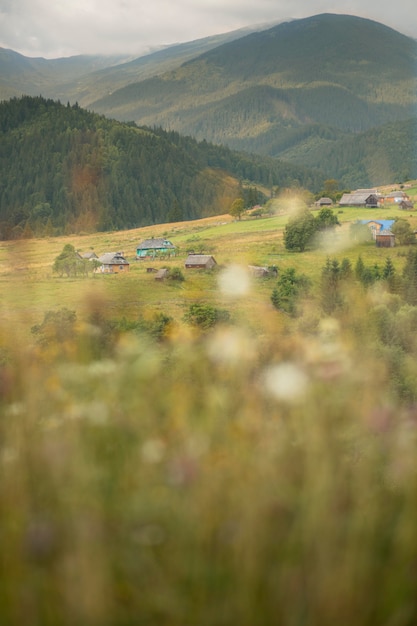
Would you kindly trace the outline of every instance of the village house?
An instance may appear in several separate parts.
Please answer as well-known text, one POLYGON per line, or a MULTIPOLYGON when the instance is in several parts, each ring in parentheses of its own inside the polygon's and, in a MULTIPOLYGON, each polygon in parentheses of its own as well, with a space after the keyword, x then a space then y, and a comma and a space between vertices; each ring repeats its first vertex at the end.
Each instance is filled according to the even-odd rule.
POLYGON ((166 239, 162 238, 152 238, 145 240, 137 246, 136 253, 136 260, 148 257, 154 257, 162 255, 171 255, 175 254, 176 246, 166 239))
POLYGON ((384 204, 392 204, 390 205, 398 204, 398 206, 401 202, 410 201, 409 197, 404 191, 400 190, 396 190, 385 195, 384 198, 384 204))
POLYGON ((340 206, 364 207, 369 208, 376 208, 380 205, 380 201, 381 197, 375 189, 361 189, 354 192, 343 194, 339 202, 340 206))
POLYGON ((128 261, 124 257, 122 252, 110 252, 102 255, 97 259, 101 264, 95 271, 98 273, 110 273, 114 274, 129 271, 130 265, 128 261))
POLYGON ((209 255, 197 254, 189 254, 185 262, 185 268, 190 269, 211 269, 217 265, 217 263, 213 256, 209 255))
MULTIPOLYGON (((381 236, 391 235, 395 238, 391 230, 392 227, 396 220, 360 220, 360 224, 361 223, 367 226, 370 230, 372 234, 372 238, 376 241, 377 237, 383 237, 381 236)), ((386 244, 385 242, 384 247, 393 247, 386 244)))

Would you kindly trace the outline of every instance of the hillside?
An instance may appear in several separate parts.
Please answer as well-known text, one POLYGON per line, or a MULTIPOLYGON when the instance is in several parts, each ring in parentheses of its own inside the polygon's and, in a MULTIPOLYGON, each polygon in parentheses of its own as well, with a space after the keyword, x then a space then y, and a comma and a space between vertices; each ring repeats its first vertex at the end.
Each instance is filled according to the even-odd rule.
POLYGON ((379 186, 387 180, 400 182, 417 177, 417 153, 415 148, 417 140, 417 117, 406 120, 388 123, 354 135, 343 133, 329 133, 321 126, 313 127, 308 137, 305 133, 298 142, 280 152, 281 158, 293 163, 302 164, 307 167, 314 167, 317 163, 326 164, 326 171, 330 177, 339 180, 340 188, 350 188, 379 186))
POLYGON ((247 155, 181 136, 177 133, 124 124, 84 110, 77 105, 65 106, 55 101, 27 96, 0 103, 0 238, 6 239, 24 236, 130 228, 169 221, 174 215, 177 220, 190 219, 227 212, 233 200, 241 193, 240 186, 242 179, 268 188, 297 184, 315 190, 320 188, 324 177, 317 172, 275 160, 247 155))
MULTIPOLYGON (((351 16, 326 14, 282 24, 217 47, 184 64, 176 70, 126 86, 91 104, 92 109, 122 120, 132 119, 141 124, 156 124, 237 149, 277 156, 292 148, 299 153, 308 152, 312 138, 321 145, 389 123, 410 119, 415 115, 417 98, 417 42, 377 22, 351 16)), ((316 165, 325 171, 331 163, 325 149, 316 165)))

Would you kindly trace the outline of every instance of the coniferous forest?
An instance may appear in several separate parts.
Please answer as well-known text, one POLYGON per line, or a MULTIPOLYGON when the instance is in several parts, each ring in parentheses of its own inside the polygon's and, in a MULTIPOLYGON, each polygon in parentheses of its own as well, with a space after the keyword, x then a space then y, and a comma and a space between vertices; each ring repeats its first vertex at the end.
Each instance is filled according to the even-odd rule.
POLYGON ((191 219, 224 213, 238 194, 241 181, 247 180, 267 188, 297 184, 312 189, 319 189, 324 177, 320 173, 267 158, 248 155, 181 136, 177 133, 137 126, 133 123, 121 123, 87 111, 78 106, 42 98, 25 96, 0 103, 0 239, 131 228, 181 219, 191 219))

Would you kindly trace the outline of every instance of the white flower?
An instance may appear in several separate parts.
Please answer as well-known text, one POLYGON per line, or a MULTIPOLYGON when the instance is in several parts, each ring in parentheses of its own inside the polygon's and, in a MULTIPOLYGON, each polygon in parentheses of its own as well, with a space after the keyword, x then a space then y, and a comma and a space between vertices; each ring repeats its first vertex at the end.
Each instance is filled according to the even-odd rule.
POLYGON ((207 351, 210 358, 214 361, 222 364, 235 366, 248 361, 254 357, 255 352, 253 344, 250 338, 244 332, 239 329, 233 328, 221 328, 210 336, 207 346, 207 351))
POLYGON ((295 403, 301 401, 307 392, 308 386, 308 379, 304 371, 296 364, 289 362, 284 362, 270 367, 264 372, 263 381, 266 392, 276 399, 290 403, 295 403))
POLYGON ((239 265, 231 265, 220 273, 218 280, 219 288, 222 293, 223 294, 230 297, 242 297, 248 294, 250 290, 250 276, 248 271, 243 267, 239 265))

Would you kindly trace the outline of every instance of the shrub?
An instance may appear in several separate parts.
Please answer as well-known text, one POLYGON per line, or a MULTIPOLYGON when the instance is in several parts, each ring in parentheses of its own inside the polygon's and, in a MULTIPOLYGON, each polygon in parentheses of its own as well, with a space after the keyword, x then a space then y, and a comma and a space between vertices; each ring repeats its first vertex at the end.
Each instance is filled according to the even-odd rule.
POLYGON ((181 269, 177 267, 175 267, 170 270, 168 277, 171 280, 179 282, 183 282, 185 279, 184 275, 181 269))
POLYGON ((188 311, 184 317, 185 321, 204 330, 209 329, 219 323, 226 323, 230 321, 230 315, 228 311, 223 309, 219 309, 209 304, 195 303, 190 306, 188 311))

